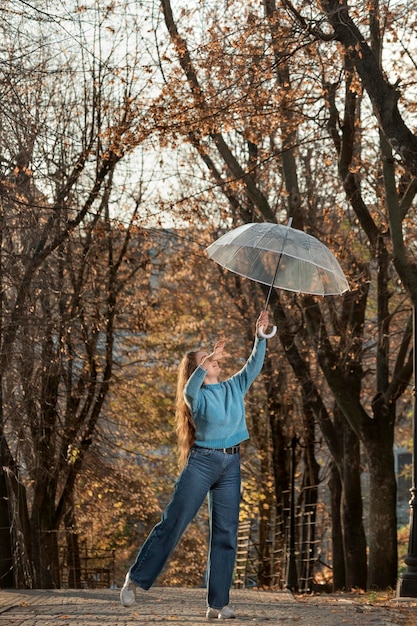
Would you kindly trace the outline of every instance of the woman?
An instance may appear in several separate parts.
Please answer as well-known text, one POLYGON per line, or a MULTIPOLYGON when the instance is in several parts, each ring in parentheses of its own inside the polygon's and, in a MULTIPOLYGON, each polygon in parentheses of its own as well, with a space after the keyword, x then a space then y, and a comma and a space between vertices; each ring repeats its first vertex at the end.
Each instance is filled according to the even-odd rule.
POLYGON ((229 605, 229 592, 232 581, 237 544, 241 481, 240 472, 240 443, 249 437, 245 419, 244 396, 262 368, 267 341, 259 336, 259 329, 266 331, 269 321, 268 313, 263 310, 256 323, 256 335, 252 353, 243 368, 233 376, 222 382, 218 381, 221 370, 219 362, 224 356, 225 338, 217 342, 211 354, 201 351, 187 353, 180 366, 178 376, 176 406, 176 421, 181 461, 184 467, 176 483, 173 496, 163 513, 160 521, 150 533, 128 573, 120 594, 122 606, 131 606, 135 601, 136 586, 149 589, 160 573, 188 525, 195 516, 208 494, 210 526, 210 536, 207 575, 207 617, 224 619, 236 617, 229 605))

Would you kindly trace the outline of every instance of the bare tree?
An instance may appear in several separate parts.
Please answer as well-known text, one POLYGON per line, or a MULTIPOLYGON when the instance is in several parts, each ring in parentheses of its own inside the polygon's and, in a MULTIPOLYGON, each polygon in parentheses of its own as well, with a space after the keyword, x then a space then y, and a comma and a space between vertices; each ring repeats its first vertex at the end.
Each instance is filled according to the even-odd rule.
POLYGON ((0 431, 2 479, 2 519, 9 519, 11 532, 3 545, 5 569, 2 573, 11 584, 8 568, 14 567, 14 584, 39 587, 58 587, 60 583, 58 556, 58 531, 72 505, 75 484, 95 435, 97 422, 108 394, 113 366, 120 296, 146 261, 146 251, 136 244, 132 255, 132 238, 136 232, 142 197, 138 191, 134 204, 117 187, 123 179, 120 165, 149 134, 143 91, 146 85, 139 62, 140 48, 134 19, 128 32, 112 8, 84 7, 79 14, 59 14, 59 5, 48 6, 48 14, 35 6, 21 18, 14 15, 10 3, 2 9, 3 18, 13 18, 3 26, 4 47, 2 91, 8 95, 0 111, 4 150, 0 186, 1 218, 1 338, 0 375, 2 394, 0 431), (84 33, 82 13, 87 10, 96 31, 87 37, 84 33), (8 34, 18 21, 23 38, 12 45, 8 34), (64 32, 72 45, 57 52, 56 37, 64 32), (121 58, 118 46, 130 37, 129 53, 121 58), (127 206, 116 219, 116 198, 127 206))

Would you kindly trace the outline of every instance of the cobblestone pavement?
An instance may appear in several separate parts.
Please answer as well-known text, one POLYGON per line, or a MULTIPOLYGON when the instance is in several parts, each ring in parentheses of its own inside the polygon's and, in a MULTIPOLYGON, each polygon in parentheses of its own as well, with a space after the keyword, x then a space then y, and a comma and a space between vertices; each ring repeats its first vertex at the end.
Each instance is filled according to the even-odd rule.
MULTIPOLYGON (((169 623, 179 625, 192 624, 196 626, 209 623, 205 616, 205 589, 155 587, 147 592, 138 590, 138 602, 131 608, 123 608, 119 603, 119 591, 110 589, 96 590, 0 590, 0 626, 137 626, 143 624, 156 624, 169 623)), ((235 626, 251 624, 263 625, 289 626, 299 624, 310 626, 417 626, 417 599, 393 599, 371 604, 369 597, 349 594, 339 595, 294 596, 289 592, 272 592, 256 590, 231 590, 231 604, 237 613, 237 619, 228 621, 235 626)))

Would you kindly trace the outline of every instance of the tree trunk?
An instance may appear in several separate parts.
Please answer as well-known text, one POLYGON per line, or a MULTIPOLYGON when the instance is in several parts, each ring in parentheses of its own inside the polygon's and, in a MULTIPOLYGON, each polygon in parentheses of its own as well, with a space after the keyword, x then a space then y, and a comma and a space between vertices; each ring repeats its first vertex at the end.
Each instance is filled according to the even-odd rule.
POLYGON ((367 452, 369 467, 370 489, 369 500, 370 504, 369 519, 369 528, 373 530, 369 534, 369 587, 373 589, 379 589, 396 588, 398 561, 397 542, 396 493, 396 481, 394 467, 393 440, 393 428, 390 435, 386 429, 378 428, 378 420, 374 420, 370 428, 374 435, 367 438, 367 452))
MULTIPOLYGON (((7 524, 8 532, 7 539, 10 543, 10 547, 13 557, 13 575, 14 583, 17 588, 31 588, 33 583, 33 575, 31 557, 30 521, 29 520, 26 490, 20 479, 19 470, 11 455, 6 439, 3 436, 0 440, 0 457, 1 467, 7 469, 1 473, 6 483, 6 495, 7 499, 5 502, 8 511, 7 524)), ((6 548, 7 542, 4 546, 2 542, 0 549, 6 548)))
POLYGON ((333 580, 333 592, 346 589, 345 566, 345 560, 343 544, 343 537, 341 517, 342 486, 339 471, 333 460, 330 465, 330 475, 329 482, 332 526, 333 580))
POLYGON ((36 492, 32 506, 31 526, 32 546, 32 553, 34 576, 34 588, 48 589, 59 588, 61 587, 58 541, 58 529, 55 523, 55 498, 52 490, 45 487, 41 494, 36 492))
MULTIPOLYGON (((272 452, 272 467, 274 478, 276 509, 276 522, 274 530, 274 535, 279 545, 274 542, 274 565, 285 560, 277 558, 278 553, 284 555, 287 548, 285 539, 287 535, 287 529, 290 504, 289 496, 290 488, 290 452, 289 441, 284 432, 285 416, 291 415, 292 409, 285 406, 283 400, 286 381, 283 372, 279 374, 278 378, 274 378, 273 373, 274 368, 271 360, 267 358, 264 367, 267 380, 275 380, 273 387, 267 386, 268 398, 268 411, 272 452)), ((286 571, 279 571, 277 567, 274 573, 279 581, 283 581, 286 575, 286 571)))
POLYGON ((6 476, 4 470, 5 464, 0 455, 0 574, 1 588, 10 588, 14 587, 13 565, 13 551, 9 512, 9 506, 10 500, 8 496, 6 476))
MULTIPOLYGON (((258 585, 261 587, 271 587, 271 560, 273 556, 270 549, 271 517, 271 513, 273 510, 271 499, 271 495, 267 488, 263 494, 265 499, 260 501, 259 506, 259 548, 257 573, 258 585)), ((260 449, 261 461, 261 476, 268 476, 270 472, 269 462, 266 450, 260 449)), ((274 532, 273 527, 271 532, 274 532)))
POLYGON ((72 589, 81 589, 81 561, 79 545, 79 538, 76 529, 76 521, 74 513, 74 508, 72 503, 64 518, 66 533, 67 563, 68 573, 68 586, 72 589))
POLYGON ((33 588, 46 589, 57 589, 61 587, 59 561, 57 539, 57 534, 56 530, 47 531, 45 526, 37 526, 32 522, 32 535, 33 539, 32 543, 33 561, 34 581, 33 588))
POLYGON ((347 590, 367 588, 367 570, 366 537, 363 524, 363 506, 362 508, 360 445, 358 438, 346 421, 342 418, 341 423, 343 430, 344 449, 343 464, 342 520, 345 569, 345 585, 347 590))
POLYGON ((289 510, 289 496, 290 482, 289 465, 290 461, 289 450, 289 444, 283 433, 280 422, 279 414, 275 412, 270 412, 270 420, 272 445, 273 467, 275 491, 277 506, 279 511, 278 516, 282 521, 282 525, 281 532, 284 533, 288 514, 284 513, 289 510))
POLYGON ((300 582, 304 591, 311 590, 313 578, 313 573, 315 560, 317 503, 318 499, 319 473, 320 467, 315 457, 315 450, 316 440, 315 433, 316 427, 314 414, 306 403, 303 410, 304 424, 304 442, 303 446, 304 458, 304 468, 303 491, 304 504, 303 517, 301 529, 300 568, 300 582))

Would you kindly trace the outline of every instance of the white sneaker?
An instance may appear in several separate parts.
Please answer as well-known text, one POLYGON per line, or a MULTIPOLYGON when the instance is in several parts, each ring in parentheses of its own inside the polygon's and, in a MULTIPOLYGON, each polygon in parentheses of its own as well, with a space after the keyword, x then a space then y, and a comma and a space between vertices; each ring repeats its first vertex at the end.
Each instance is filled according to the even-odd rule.
POLYGON ((232 609, 227 605, 222 608, 222 609, 218 610, 211 607, 208 608, 206 613, 206 617, 209 618, 226 619, 230 619, 235 618, 235 615, 232 609))
POLYGON ((136 599, 136 587, 131 580, 128 572, 126 576, 124 584, 120 592, 120 598, 121 604, 125 607, 130 607, 135 603, 136 599))

